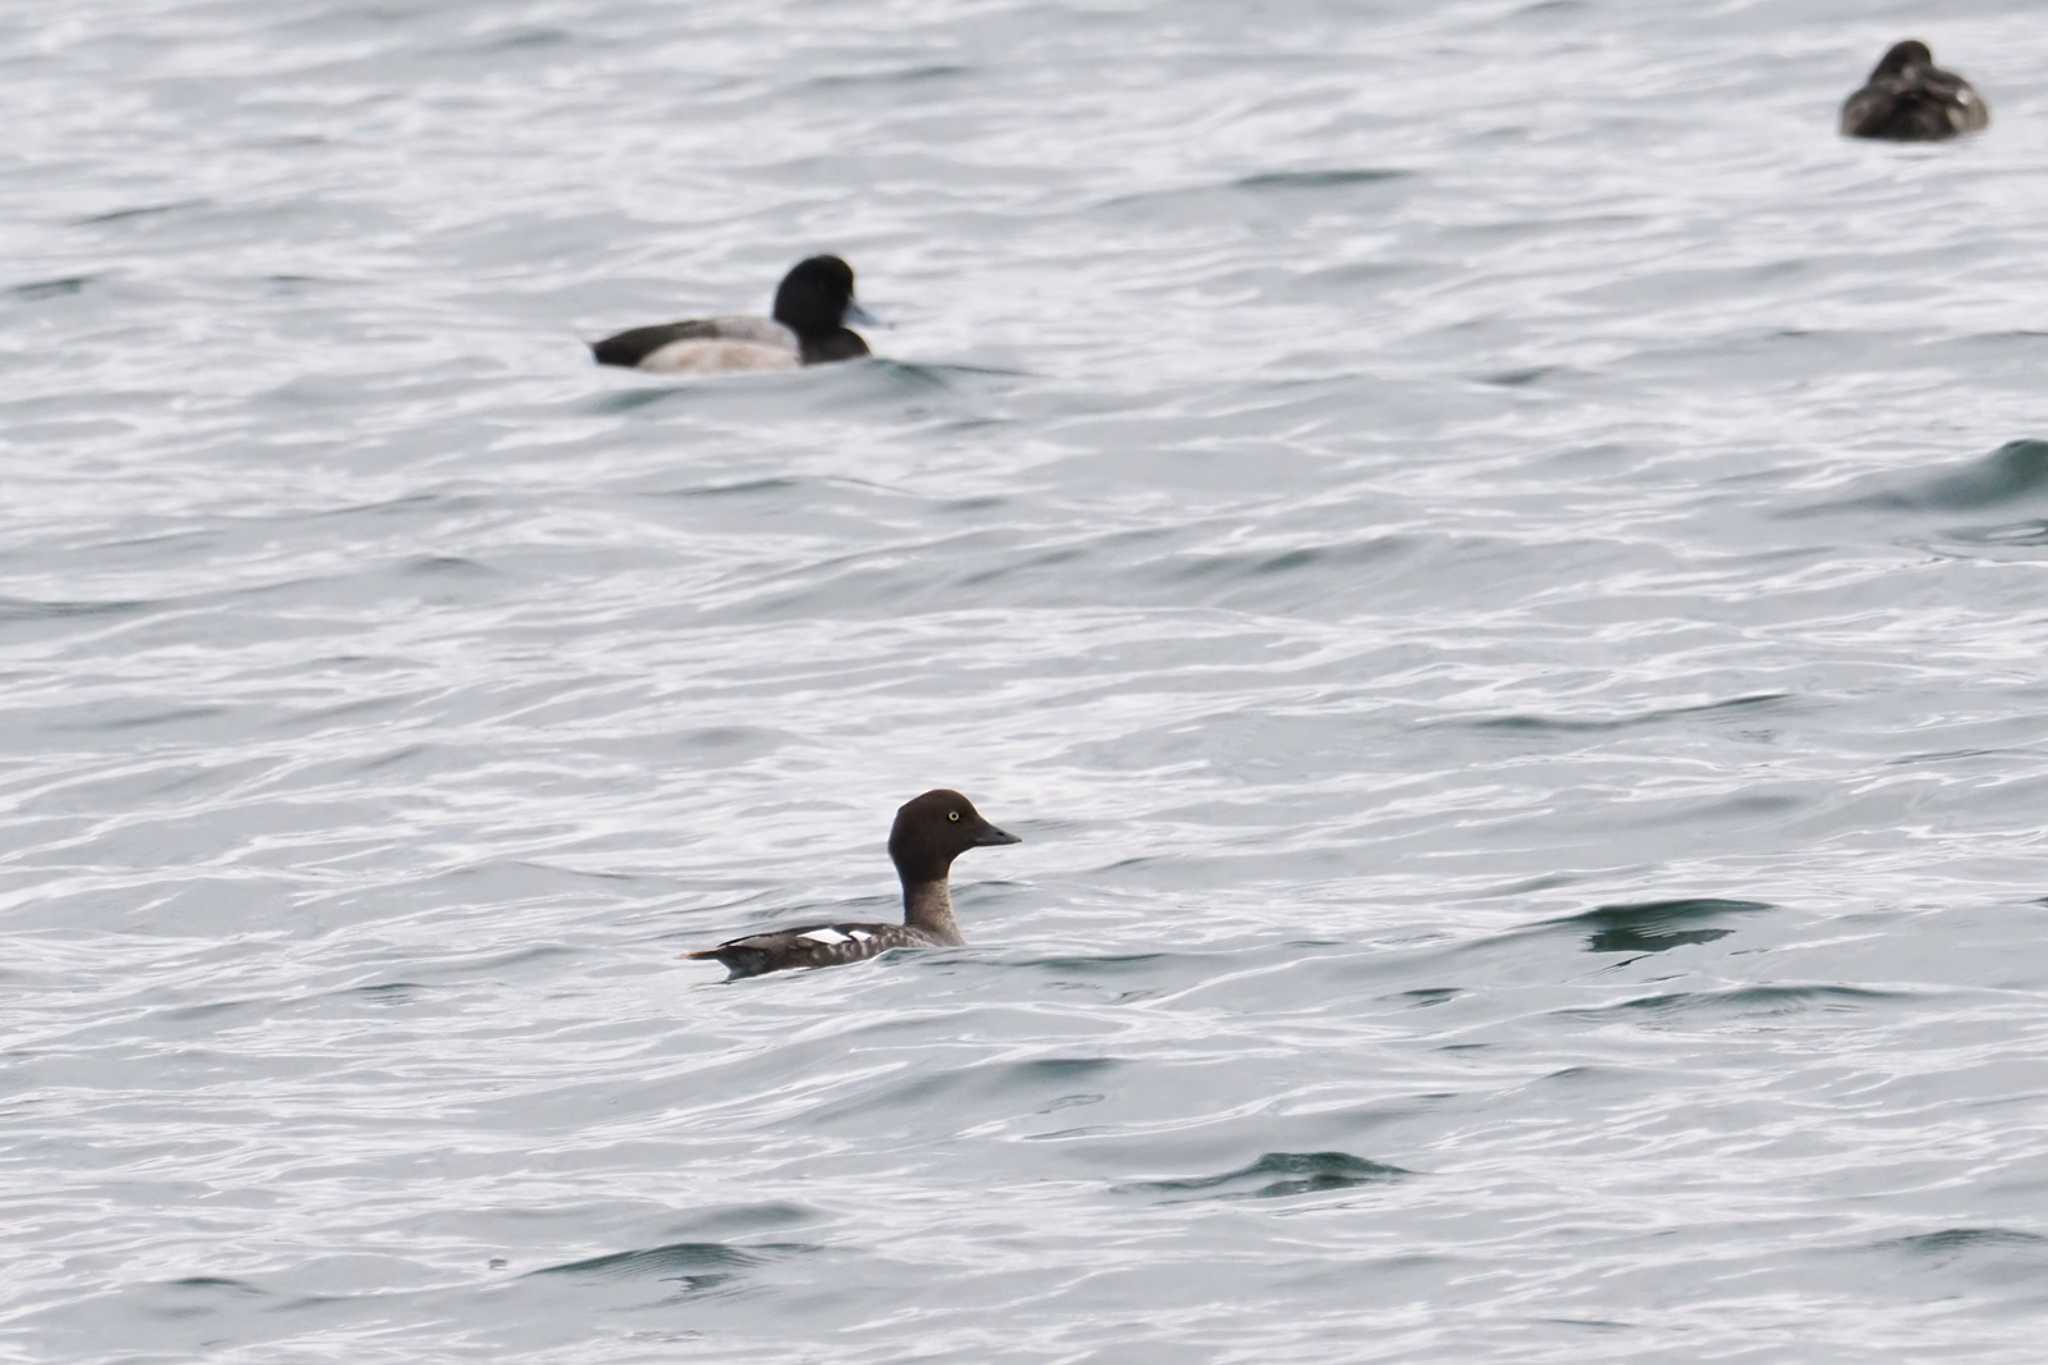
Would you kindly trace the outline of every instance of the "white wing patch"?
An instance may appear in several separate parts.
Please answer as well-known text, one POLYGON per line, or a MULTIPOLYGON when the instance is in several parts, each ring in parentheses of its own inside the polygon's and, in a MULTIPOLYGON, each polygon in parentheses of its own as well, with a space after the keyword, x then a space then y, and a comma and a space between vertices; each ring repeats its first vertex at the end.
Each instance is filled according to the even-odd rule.
POLYGON ((848 941, 847 935, 835 929, 829 928, 822 928, 805 932, 797 937, 826 945, 836 945, 848 941))
POLYGON ((853 938, 858 941, 864 943, 871 941, 875 936, 867 931, 858 929, 854 929, 850 931, 853 938))

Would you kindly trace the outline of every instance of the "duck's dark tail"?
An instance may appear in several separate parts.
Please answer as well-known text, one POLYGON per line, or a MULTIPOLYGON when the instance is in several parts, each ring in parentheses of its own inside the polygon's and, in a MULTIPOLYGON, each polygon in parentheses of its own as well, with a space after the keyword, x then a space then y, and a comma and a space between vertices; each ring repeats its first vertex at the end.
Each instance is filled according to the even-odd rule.
POLYGON ((757 948, 728 944, 707 949, 689 952, 682 955, 686 960, 716 961, 728 970, 730 980, 761 974, 774 970, 774 965, 769 954, 757 948))

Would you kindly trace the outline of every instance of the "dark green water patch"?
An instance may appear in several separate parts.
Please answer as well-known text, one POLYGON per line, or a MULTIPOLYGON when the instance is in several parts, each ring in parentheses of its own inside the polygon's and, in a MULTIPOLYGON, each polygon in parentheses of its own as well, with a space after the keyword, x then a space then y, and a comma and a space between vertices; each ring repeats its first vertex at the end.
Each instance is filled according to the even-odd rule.
POLYGON ((144 600, 81 601, 77 600, 42 601, 0 596, 0 621, 81 618, 127 615, 155 607, 157 603, 144 600))
POLYGON ((403 560, 396 567, 401 576, 438 578, 449 577, 494 577, 498 572, 472 558, 449 555, 420 555, 403 560))
POLYGON ((741 1246, 725 1243, 692 1241, 607 1254, 533 1270, 520 1278, 556 1276, 635 1280, 652 1279, 679 1285, 683 1293, 701 1292, 728 1283, 748 1269, 820 1249, 809 1243, 770 1243, 741 1246))
POLYGON ((207 1291, 221 1291, 247 1296, 262 1296, 268 1292, 252 1284, 233 1278, 201 1275, 182 1278, 167 1282, 165 1287, 180 1290, 207 1291))
POLYGON ((1252 579, 1292 574, 1312 569, 1335 569, 1366 564, 1405 553, 1420 545, 1420 538, 1402 534, 1390 534, 1359 540, 1297 547, 1285 550, 1232 551, 1179 555, 1165 561, 1168 581, 1205 579, 1215 577, 1252 579))
POLYGON ((1098 976, 1120 976, 1141 973, 1150 964, 1185 955, 1165 953, 1139 953, 1135 954, 1109 954, 1094 956, 1068 955, 1017 960, 1001 964, 1065 975, 1098 976))
POLYGON ((167 215, 206 206, 210 201, 202 198, 192 198, 154 204, 127 207, 71 219, 71 226, 102 226, 167 215))
POLYGON ((247 1282, 231 1278, 201 1275, 182 1278, 164 1283, 158 1287, 170 1292, 162 1299, 152 1299, 142 1310, 148 1318, 164 1322, 177 1322, 215 1316, 228 1301, 270 1298, 269 1292, 247 1282))
POLYGON ((1055 1057, 1003 1064, 1002 1070, 1007 1077, 1022 1083, 1048 1083, 1103 1074, 1124 1064, 1119 1058, 1055 1057))
POLYGON ((340 997, 358 999, 380 1004, 396 1006, 406 1004, 430 988, 422 984, 405 981, 393 981, 352 987, 333 993, 340 997))
POLYGON ((1246 1166, 1217 1175, 1130 1182, 1114 1187, 1118 1193, 1159 1194, 1195 1194, 1217 1199, 1270 1199, 1332 1191, 1390 1182, 1415 1174, 1409 1170, 1340 1152, 1296 1153, 1270 1151, 1246 1166))
POLYGON ((1555 377, 1560 377, 1573 373, 1568 367, 1553 365, 1538 365, 1491 372, 1479 375, 1476 382, 1491 387, 1521 388, 1537 385, 1555 377))
POLYGON ((1716 991, 1677 992, 1638 997, 1604 1006, 1561 1010, 1557 1014, 1589 1019, 1601 1019, 1630 1015, 1678 1016, 1711 1014, 1719 1015, 1777 1016, 1817 1012, 1866 1012, 1882 1005, 1914 999, 1909 993, 1835 985, 1763 985, 1716 991))
POLYGON ((589 410, 598 415, 620 416, 661 403, 686 401, 690 396, 690 387, 675 383, 660 385, 649 383, 644 387, 620 390, 606 394, 592 401, 589 410))
POLYGON ((1717 701, 1681 706, 1649 709, 1631 714, 1596 717, 1549 716, 1515 713, 1456 722, 1474 729, 1559 733, 1601 733, 1657 724, 1673 720, 1731 712, 1745 712, 1773 705, 1790 699, 1790 693, 1772 692, 1744 695, 1717 701))
POLYGON ((2012 441, 1960 469, 1930 477, 1902 489, 1870 498, 1867 505, 1926 510, 1969 510, 2005 506, 2048 494, 2048 441, 2023 439, 2012 441))
POLYGON ((1849 511, 1956 512, 2010 507, 2048 496, 2048 440, 2022 439, 2007 442, 1995 450, 1955 468, 1867 492, 1781 512, 1783 518, 1796 519, 1849 511))
POLYGON ((1898 1251, 1917 1256, 1945 1256, 1977 1249, 2018 1248, 2048 1252, 2048 1236, 2016 1229, 1993 1227, 1955 1227, 1888 1240, 1876 1244, 1876 1249, 1898 1251))
POLYGON ((26 301, 37 301, 79 294, 96 278, 88 273, 44 280, 27 282, 10 287, 9 292, 13 297, 26 301))
POLYGON ((1317 171, 1292 171, 1260 173, 1247 176, 1233 182, 1233 188, 1258 192, 1318 190, 1377 184, 1408 178, 1413 172, 1394 168, 1335 168, 1317 171))
POLYGON ((1405 1001, 1411 1008, 1424 1008, 1437 1006, 1448 1003, 1464 993, 1460 988, 1440 987, 1438 988, 1419 988, 1400 992, 1395 998, 1405 1001))
POLYGON ((2048 521, 2029 519, 2023 521, 1982 526, 1967 526, 1949 529, 1946 533, 1953 540, 1966 545, 1996 548, 2032 548, 2048 546, 2048 521))
POLYGON ((806 88, 821 90, 838 90, 874 86, 888 88, 936 81, 963 80, 976 76, 980 69, 974 66, 956 63, 928 63, 872 72, 849 74, 832 74, 815 77, 805 83, 806 88))
POLYGON ((1705 897, 1605 905, 1580 913, 1545 921, 1536 927, 1584 933, 1586 951, 1598 953, 1658 953, 1685 945, 1712 942, 1736 932, 1713 922, 1731 916, 1768 912, 1778 908, 1765 902, 1705 897))
POLYGON ((687 500, 714 499, 785 493, 802 488, 807 481, 783 476, 770 476, 720 483, 702 484, 670 489, 654 490, 642 495, 649 498, 687 500))

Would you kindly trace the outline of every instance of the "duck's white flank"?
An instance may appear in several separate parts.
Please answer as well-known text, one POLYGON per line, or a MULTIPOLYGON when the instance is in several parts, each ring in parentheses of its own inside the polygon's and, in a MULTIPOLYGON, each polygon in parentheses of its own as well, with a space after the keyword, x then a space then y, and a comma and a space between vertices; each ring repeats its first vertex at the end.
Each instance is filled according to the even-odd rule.
POLYGON ((753 342, 721 339, 685 339, 669 343, 648 354, 636 367, 643 371, 661 373, 702 373, 760 370, 785 370, 800 367, 800 357, 796 351, 780 349, 753 342))

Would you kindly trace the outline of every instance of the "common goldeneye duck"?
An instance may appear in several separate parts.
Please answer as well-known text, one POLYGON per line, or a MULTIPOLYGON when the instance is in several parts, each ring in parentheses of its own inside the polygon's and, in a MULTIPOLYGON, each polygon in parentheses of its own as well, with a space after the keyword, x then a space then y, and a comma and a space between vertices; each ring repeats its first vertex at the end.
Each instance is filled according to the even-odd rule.
POLYGON ((728 980, 792 968, 816 968, 863 960, 891 948, 956 946, 964 943, 951 904, 948 880, 952 860, 970 848, 1021 843, 1021 839, 990 824, 962 794, 945 788, 926 792, 898 808, 887 847, 903 887, 904 923, 835 923, 803 926, 744 936, 684 956, 691 959, 719 961, 730 970, 728 980))
POLYGON ((1848 136, 1905 141, 1938 140, 1986 128, 1989 120, 1988 105, 1965 78, 1937 67, 1926 43, 1910 39, 1890 47, 1863 87, 1849 97, 1841 112, 1841 132, 1848 136))
POLYGON ((597 363, 667 373, 778 369, 856 358, 871 354, 863 338, 845 325, 848 320, 872 324, 877 321, 854 301, 854 271, 837 256, 823 255, 803 259, 786 274, 777 290, 771 317, 716 317, 632 328, 591 345, 597 363))

